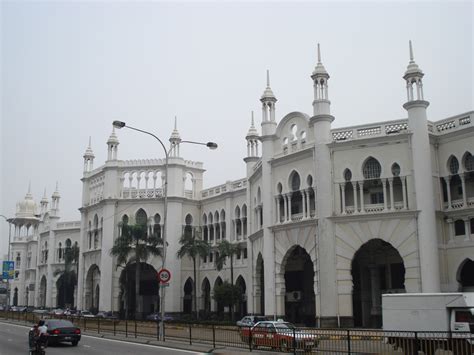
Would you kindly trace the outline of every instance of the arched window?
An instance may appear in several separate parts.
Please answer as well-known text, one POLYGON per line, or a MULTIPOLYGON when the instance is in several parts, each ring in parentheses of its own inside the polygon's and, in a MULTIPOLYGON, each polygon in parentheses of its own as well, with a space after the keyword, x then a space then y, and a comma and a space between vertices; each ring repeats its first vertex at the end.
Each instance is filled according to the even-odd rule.
POLYGON ((146 212, 142 209, 139 209, 137 212, 135 217, 136 223, 137 224, 145 226, 147 225, 147 216, 146 212))
POLYGON ((301 180, 300 182, 300 177, 298 173, 294 172, 291 177, 291 191, 298 191, 300 190, 301 180))
POLYGON ((454 222, 455 230, 455 236, 458 236, 465 235, 466 231, 465 230, 465 224, 463 220, 457 220, 454 222))
POLYGON ((67 239, 65 243, 65 247, 68 248, 70 248, 72 244, 71 240, 69 239, 67 239))
POLYGON ((448 162, 448 166, 450 174, 454 175, 458 173, 459 169, 459 164, 458 160, 455 156, 451 156, 448 162))
POLYGON ((161 223, 161 218, 159 214, 155 214, 154 219, 153 232, 156 236, 161 237, 161 228, 160 221, 161 223))
POLYGON ((464 157, 464 167, 466 171, 474 171, 474 158, 470 152, 467 152, 464 157))
POLYGON ((370 157, 365 163, 363 167, 363 175, 365 179, 375 179, 380 177, 381 173, 381 166, 379 162, 374 158, 370 157))
POLYGON ((192 236, 192 227, 193 219, 191 215, 189 214, 187 214, 185 218, 185 223, 184 232, 186 236, 192 236))
POLYGON ((63 243, 59 242, 58 249, 58 258, 60 262, 62 258, 63 257, 63 253, 62 244, 63 243))
POLYGON ((400 171, 401 171, 400 167, 398 163, 394 163, 391 168, 391 169, 393 176, 397 177, 400 176, 400 171))
POLYGON ((313 180, 312 175, 308 175, 306 180, 307 184, 307 187, 312 187, 313 185, 313 180))
POLYGON ((350 169, 346 168, 344 171, 343 176, 344 176, 344 180, 347 182, 351 181, 352 175, 352 173, 350 169))

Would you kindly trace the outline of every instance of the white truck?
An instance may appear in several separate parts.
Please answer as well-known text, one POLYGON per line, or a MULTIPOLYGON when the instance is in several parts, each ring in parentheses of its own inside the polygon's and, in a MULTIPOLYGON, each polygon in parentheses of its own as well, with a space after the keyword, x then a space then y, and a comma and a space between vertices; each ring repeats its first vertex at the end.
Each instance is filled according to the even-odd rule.
POLYGON ((427 355, 433 354, 440 349, 450 350, 453 354, 468 355, 473 354, 474 344, 474 292, 472 293, 422 293, 382 294, 382 310, 383 328, 388 342, 396 348, 402 348, 405 354, 416 354, 420 351, 427 355))

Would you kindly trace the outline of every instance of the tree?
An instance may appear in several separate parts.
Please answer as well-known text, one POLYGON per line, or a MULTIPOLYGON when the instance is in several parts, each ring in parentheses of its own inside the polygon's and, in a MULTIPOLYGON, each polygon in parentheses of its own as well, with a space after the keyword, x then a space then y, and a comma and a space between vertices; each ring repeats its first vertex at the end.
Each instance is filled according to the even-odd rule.
POLYGON ((240 289, 236 286, 231 284, 227 281, 225 281, 220 285, 216 285, 214 288, 214 293, 213 297, 216 302, 224 304, 229 306, 229 310, 232 310, 234 305, 238 302, 240 289))
POLYGON ((121 234, 114 242, 114 244, 110 251, 110 255, 117 257, 117 265, 125 265, 135 263, 135 298, 136 318, 140 317, 138 303, 140 287, 140 262, 147 262, 150 256, 161 256, 163 241, 156 233, 148 236, 146 224, 131 224, 120 222, 119 227, 121 230, 121 234))
POLYGON ((58 281, 60 283, 59 287, 62 287, 63 291, 62 293, 63 297, 63 305, 67 304, 68 296, 68 292, 70 296, 72 291, 73 293, 74 288, 77 284, 78 267, 79 255, 79 247, 75 243, 72 247, 70 244, 70 239, 64 250, 64 269, 59 269, 54 272, 54 276, 59 276, 58 281), (75 262, 76 270, 72 270, 72 266, 75 262))
POLYGON ((194 306, 196 314, 196 319, 199 319, 199 314, 197 306, 196 278, 197 271, 196 266, 196 258, 201 257, 203 258, 209 254, 210 248, 209 244, 205 241, 201 239, 200 229, 195 228, 193 233, 185 230, 185 233, 181 237, 179 241, 181 246, 177 253, 177 257, 181 259, 186 256, 190 257, 193 262, 193 296, 194 306))
MULTIPOLYGON (((226 263, 227 257, 231 258, 230 259, 230 263, 231 279, 230 285, 234 287, 233 264, 233 257, 240 252, 240 248, 238 244, 233 244, 226 240, 222 240, 218 247, 219 255, 216 259, 216 267, 219 272, 223 267, 226 263)), ((234 320, 233 303, 230 308, 231 318, 232 322, 234 320)), ((239 291, 235 294, 239 296, 239 291)), ((233 290, 233 287, 230 289, 233 290)))

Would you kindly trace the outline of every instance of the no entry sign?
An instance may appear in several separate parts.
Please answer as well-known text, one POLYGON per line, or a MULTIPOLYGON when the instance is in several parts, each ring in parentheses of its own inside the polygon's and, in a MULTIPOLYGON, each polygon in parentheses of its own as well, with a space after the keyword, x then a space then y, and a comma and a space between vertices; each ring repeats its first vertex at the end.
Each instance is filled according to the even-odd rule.
POLYGON ((158 275, 158 279, 160 283, 167 283, 169 282, 171 278, 171 274, 169 270, 164 268, 160 270, 157 275, 158 275))

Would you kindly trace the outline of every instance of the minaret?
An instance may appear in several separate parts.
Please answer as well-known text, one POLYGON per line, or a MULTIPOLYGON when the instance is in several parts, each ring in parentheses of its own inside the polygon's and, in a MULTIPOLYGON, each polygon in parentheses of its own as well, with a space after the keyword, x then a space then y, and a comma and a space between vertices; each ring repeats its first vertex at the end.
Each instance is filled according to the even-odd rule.
POLYGON ((87 172, 89 172, 93 170, 93 163, 95 156, 91 148, 91 137, 89 137, 89 144, 83 156, 84 160, 84 173, 87 172))
POLYGON ((433 183, 433 171, 431 163, 431 157, 426 109, 430 103, 424 100, 422 83, 423 73, 414 60, 411 40, 409 43, 410 61, 404 76, 407 90, 407 102, 402 106, 408 111, 408 126, 412 135, 411 145, 416 203, 416 208, 419 212, 418 217, 418 234, 421 280, 422 292, 440 292, 440 278, 435 208, 435 193, 433 183))
POLYGON ((55 217, 59 217, 59 205, 60 195, 58 189, 58 182, 56 182, 56 188, 53 194, 52 194, 51 213, 51 215, 55 217))
POLYGON ((118 153, 118 149, 119 141, 115 133, 115 127, 113 127, 113 130, 107 142, 108 148, 108 156, 107 161, 116 160, 117 160, 118 153))
POLYGON ((255 164, 259 159, 259 136, 254 124, 254 113, 252 110, 251 115, 251 124, 248 132, 246 136, 247 146, 247 156, 244 160, 247 166, 247 177, 251 175, 252 169, 255 164))
POLYGON ((253 218, 252 223, 253 230, 256 231, 260 229, 260 222, 263 230, 263 241, 264 245, 263 252, 263 258, 265 261, 264 277, 265 285, 265 315, 270 316, 277 314, 275 298, 276 287, 275 286, 275 264, 274 241, 274 236, 270 228, 274 221, 272 211, 274 207, 273 194, 272 171, 271 161, 274 155, 273 142, 275 138, 276 129, 277 125, 275 121, 275 104, 277 100, 270 87, 270 81, 269 72, 267 69, 267 85, 260 100, 262 103, 262 134, 259 138, 262 143, 262 155, 261 159, 262 165, 262 173, 261 192, 262 200, 260 205, 256 206, 252 205, 253 210, 252 213, 253 218), (262 211, 262 221, 259 220, 260 210, 262 211))
POLYGON ((322 63, 319 43, 317 49, 317 64, 311 76, 313 80, 314 91, 313 110, 314 115, 310 119, 310 126, 313 130, 315 141, 314 165, 317 170, 315 174, 314 185, 316 204, 316 215, 318 220, 317 229, 317 239, 319 244, 320 266, 320 285, 324 285, 318 291, 316 298, 316 304, 324 304, 319 313, 319 325, 328 327, 337 326, 338 309, 337 305, 339 301, 336 285, 337 275, 334 267, 335 243, 333 222, 330 218, 333 212, 333 204, 334 196, 331 172, 332 168, 331 155, 329 145, 332 141, 331 127, 334 117, 330 115, 330 103, 328 93, 328 83, 329 75, 322 63))
POLYGON ((48 201, 46 193, 46 187, 44 190, 44 194, 40 202, 41 214, 42 215, 44 215, 47 211, 48 205, 48 201))
POLYGON ((177 128, 177 117, 175 116, 174 130, 173 130, 169 140, 170 142, 170 157, 179 157, 180 155, 180 144, 181 140, 180 135, 177 128))

